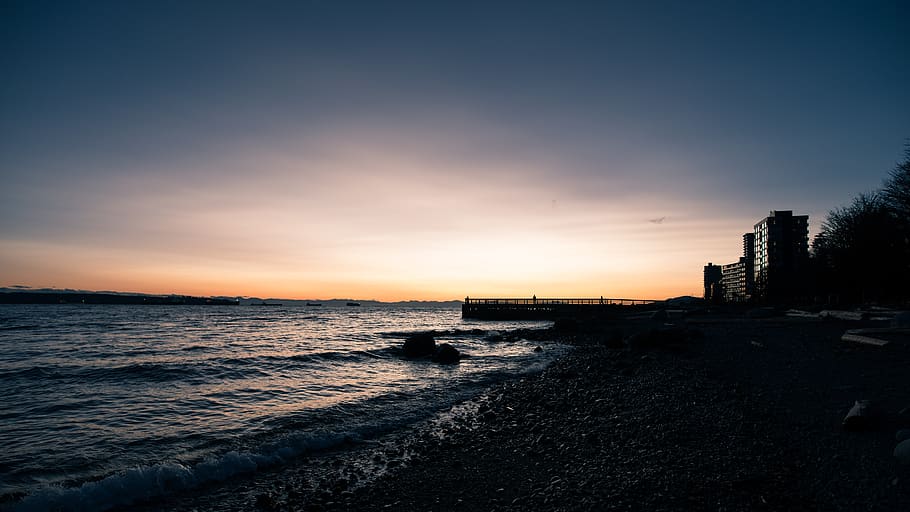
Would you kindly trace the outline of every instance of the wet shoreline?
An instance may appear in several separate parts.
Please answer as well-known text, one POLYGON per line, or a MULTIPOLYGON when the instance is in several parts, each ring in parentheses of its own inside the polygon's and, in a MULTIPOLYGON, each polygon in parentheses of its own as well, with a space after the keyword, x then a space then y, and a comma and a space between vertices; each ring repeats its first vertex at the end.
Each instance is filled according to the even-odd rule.
POLYGON ((282 473, 227 485, 209 495, 181 501, 179 509, 218 509, 305 510, 653 510, 706 509, 749 510, 905 510, 910 502, 910 469, 893 459, 895 412, 910 405, 906 373, 910 360, 910 347, 898 343, 885 347, 868 347, 840 341, 840 335, 856 323, 788 318, 754 319, 720 316, 689 319, 674 327, 656 326, 653 321, 609 322, 597 325, 556 325, 554 329, 503 335, 558 339, 578 346, 542 372, 502 383, 436 419, 347 450, 301 461, 282 473), (846 432, 840 423, 854 400, 873 399, 883 412, 881 422, 868 432, 846 432))

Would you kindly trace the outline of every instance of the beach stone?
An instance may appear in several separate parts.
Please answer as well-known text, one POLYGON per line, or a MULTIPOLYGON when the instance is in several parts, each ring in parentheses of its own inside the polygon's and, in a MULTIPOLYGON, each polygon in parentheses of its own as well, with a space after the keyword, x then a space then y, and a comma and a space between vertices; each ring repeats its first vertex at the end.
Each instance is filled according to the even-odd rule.
POLYGON ((891 326, 895 328, 910 328, 910 311, 903 311, 897 313, 892 320, 891 326))
POLYGON ((534 348, 534 352, 538 353, 543 352, 543 348, 539 345, 534 348))
POLYGON ((436 348, 436 342, 432 335, 428 333, 418 333, 410 336, 406 339, 403 347, 404 355, 410 358, 430 356, 434 355, 436 348))
POLYGON ((894 451, 894 455, 898 460, 902 464, 906 465, 910 465, 910 439, 901 442, 895 447, 894 451))
POLYGON ((433 361, 442 364, 454 364, 459 362, 460 358, 460 352, 450 344, 446 343, 442 343, 437 347, 433 356, 433 361))
POLYGON ((878 412, 874 409, 871 401, 867 400, 857 400, 848 412, 843 421, 843 429, 854 432, 873 429, 878 419, 878 412))

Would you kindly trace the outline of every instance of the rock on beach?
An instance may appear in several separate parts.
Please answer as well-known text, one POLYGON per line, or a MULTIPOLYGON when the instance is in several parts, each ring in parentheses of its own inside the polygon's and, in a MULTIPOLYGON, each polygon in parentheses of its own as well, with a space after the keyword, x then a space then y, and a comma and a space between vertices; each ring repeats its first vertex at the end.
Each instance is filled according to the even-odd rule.
POLYGON ((869 430, 875 427, 878 419, 878 414, 871 401, 867 400, 857 400, 847 414, 843 421, 843 426, 846 431, 860 431, 869 430))
POLYGON ((910 439, 902 441, 896 446, 894 451, 894 455, 898 460, 902 464, 906 465, 910 465, 910 439))

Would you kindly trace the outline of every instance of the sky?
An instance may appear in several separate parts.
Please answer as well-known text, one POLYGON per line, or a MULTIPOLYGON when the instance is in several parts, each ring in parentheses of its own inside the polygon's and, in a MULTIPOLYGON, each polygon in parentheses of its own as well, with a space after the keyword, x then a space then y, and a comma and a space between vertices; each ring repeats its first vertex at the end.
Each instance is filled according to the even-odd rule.
POLYGON ((449 300, 472 296, 661 298, 702 294, 702 265, 737 261, 743 234, 772 209, 808 214, 814 235, 827 212, 880 185, 899 159, 910 136, 910 6, 906 1, 621 2, 363 1, 227 2, 58 2, 2 0, 0 12, 0 285, 257 297, 449 300))

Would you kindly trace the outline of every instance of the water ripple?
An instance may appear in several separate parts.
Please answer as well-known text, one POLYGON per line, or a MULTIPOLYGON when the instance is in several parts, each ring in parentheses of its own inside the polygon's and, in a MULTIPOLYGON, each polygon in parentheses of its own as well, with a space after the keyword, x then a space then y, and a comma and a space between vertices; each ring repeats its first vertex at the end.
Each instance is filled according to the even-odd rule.
POLYGON ((28 494, 23 508, 64 505, 72 510, 114 489, 133 488, 133 497, 158 495, 164 487, 185 487, 280 463, 287 458, 342 441, 353 431, 364 437, 424 415, 472 388, 522 370, 542 359, 528 342, 490 344, 482 339, 487 330, 504 330, 520 324, 463 321, 457 308, 362 307, 357 309, 324 307, 317 315, 304 308, 268 308, 175 306, 1 305, 0 310, 0 447, 0 504, 28 494), (454 368, 401 359, 399 347, 405 335, 418 331, 434 331, 439 339, 453 344, 473 356, 454 368))

